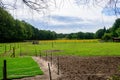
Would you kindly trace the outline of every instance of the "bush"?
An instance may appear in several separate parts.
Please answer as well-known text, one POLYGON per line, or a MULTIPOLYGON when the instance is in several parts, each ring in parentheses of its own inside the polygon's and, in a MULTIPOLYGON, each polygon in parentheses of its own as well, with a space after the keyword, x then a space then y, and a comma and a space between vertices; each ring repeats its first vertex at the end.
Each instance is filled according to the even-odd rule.
POLYGON ((108 41, 112 39, 112 35, 109 33, 105 33, 102 37, 103 40, 108 41))

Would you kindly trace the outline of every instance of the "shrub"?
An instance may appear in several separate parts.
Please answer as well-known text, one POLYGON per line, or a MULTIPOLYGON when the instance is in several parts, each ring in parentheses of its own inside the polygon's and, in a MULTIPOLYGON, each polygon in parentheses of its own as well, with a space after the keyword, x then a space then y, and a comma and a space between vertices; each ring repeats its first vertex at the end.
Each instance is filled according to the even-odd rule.
POLYGON ((105 33, 102 37, 103 40, 108 41, 112 39, 112 35, 109 33, 105 33))

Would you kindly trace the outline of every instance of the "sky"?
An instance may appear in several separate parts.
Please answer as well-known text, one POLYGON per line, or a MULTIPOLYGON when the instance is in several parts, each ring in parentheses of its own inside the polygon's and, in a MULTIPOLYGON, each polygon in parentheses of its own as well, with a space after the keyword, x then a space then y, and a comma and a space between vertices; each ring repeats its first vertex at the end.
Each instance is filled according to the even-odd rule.
MULTIPOLYGON (((99 29, 106 27, 107 29, 112 26, 115 21, 116 18, 120 17, 119 15, 117 16, 116 17, 112 9, 106 9, 105 7, 106 3, 101 3, 100 5, 102 6, 95 5, 93 6, 92 4, 88 5, 81 5, 79 2, 79 0, 56 0, 56 1, 55 5, 53 2, 48 3, 49 7, 47 10, 42 10, 44 11, 44 15, 43 13, 39 13, 33 10, 29 9, 26 5, 21 2, 17 2, 17 6, 18 5, 16 10, 9 10, 9 11, 15 19, 16 18, 22 20, 26 20, 24 21, 28 22, 37 28, 41 30, 48 30, 55 31, 57 33, 68 33, 83 32, 95 32, 99 29), (60 2, 61 1, 63 2, 60 2)), ((10 3, 14 1, 15 0, 9 0, 11 1, 7 1, 7 3, 10 3)), ((50 0, 53 1, 55 0, 50 0)))

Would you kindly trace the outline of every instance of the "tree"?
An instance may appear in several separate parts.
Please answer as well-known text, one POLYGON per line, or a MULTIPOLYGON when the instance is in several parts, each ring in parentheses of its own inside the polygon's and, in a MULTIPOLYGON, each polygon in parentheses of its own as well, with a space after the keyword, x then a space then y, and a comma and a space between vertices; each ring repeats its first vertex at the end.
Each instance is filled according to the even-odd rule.
POLYGON ((12 36, 13 36, 13 32, 12 31, 14 24, 14 20, 12 16, 6 11, 2 8, 0 6, 0 41, 10 41, 12 36))
POLYGON ((116 32, 119 38, 120 36, 120 29, 119 27, 116 31, 116 32))
POLYGON ((111 36, 114 37, 118 37, 119 35, 119 30, 118 30, 120 27, 120 18, 116 19, 112 27, 110 27, 107 31, 106 29, 106 33, 111 33, 111 36))
POLYGON ((104 34, 106 31, 105 29, 101 29, 97 30, 95 34, 95 38, 101 39, 104 34))
POLYGON ((73 33, 69 34, 68 34, 66 38, 71 39, 72 39, 72 37, 73 33))
POLYGON ((86 32, 85 35, 85 39, 94 39, 94 33, 86 32))
POLYGON ((43 39, 41 40, 46 39, 56 39, 57 37, 56 33, 52 31, 39 30, 30 24, 24 21, 21 21, 17 19, 15 20, 7 11, 0 7, 0 42, 13 42, 17 41, 30 40, 36 40, 43 39))
POLYGON ((112 39, 112 37, 111 33, 105 33, 102 37, 103 40, 107 41, 112 39))
POLYGON ((117 19, 116 20, 114 24, 113 23, 112 31, 115 32, 119 27, 120 29, 120 18, 119 18, 117 19))
POLYGON ((84 33, 82 32, 78 32, 77 34, 77 38, 80 39, 85 39, 84 33))

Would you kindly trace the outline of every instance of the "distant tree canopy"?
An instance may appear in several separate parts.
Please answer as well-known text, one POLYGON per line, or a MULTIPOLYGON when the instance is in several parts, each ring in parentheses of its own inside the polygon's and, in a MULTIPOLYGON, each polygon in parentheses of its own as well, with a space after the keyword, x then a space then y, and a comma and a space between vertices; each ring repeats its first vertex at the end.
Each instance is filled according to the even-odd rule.
POLYGON ((105 27, 102 29, 97 30, 96 33, 89 33, 87 32, 88 33, 81 32, 68 34, 67 33, 66 38, 71 39, 102 39, 106 41, 111 40, 112 40, 112 38, 116 37, 120 38, 120 18, 116 19, 113 25, 113 26, 108 29, 105 28, 105 27))
POLYGON ((67 39, 94 39, 95 37, 94 36, 95 34, 94 33, 86 32, 78 32, 76 33, 64 34, 63 33, 57 34, 57 38, 60 39, 62 38, 67 39))
POLYGON ((39 30, 30 24, 24 21, 16 20, 10 15, 7 11, 0 7, 0 42, 11 42, 16 41, 31 40, 36 40, 40 39, 38 40, 49 39, 56 39, 56 33, 52 31, 39 30))
POLYGON ((99 38, 98 39, 102 38, 102 37, 106 31, 106 30, 105 26, 104 29, 101 29, 97 30, 95 34, 95 38, 99 38))

